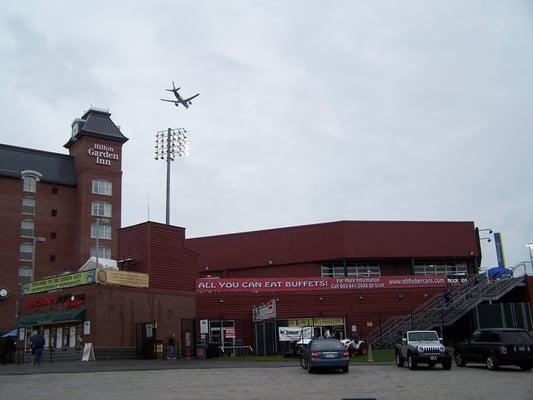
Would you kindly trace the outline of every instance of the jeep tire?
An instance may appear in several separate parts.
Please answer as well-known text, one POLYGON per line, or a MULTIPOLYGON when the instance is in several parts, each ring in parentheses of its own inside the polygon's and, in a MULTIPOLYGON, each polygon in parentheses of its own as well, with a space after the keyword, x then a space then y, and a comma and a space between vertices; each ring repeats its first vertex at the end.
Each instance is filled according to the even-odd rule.
POLYGON ((407 360, 409 369, 412 370, 416 370, 417 368, 417 363, 414 359, 411 354, 408 354, 408 358, 407 360))
POLYGON ((395 358, 395 362, 397 367, 403 367, 405 362, 405 361, 401 356, 400 352, 398 351, 396 351, 395 358))

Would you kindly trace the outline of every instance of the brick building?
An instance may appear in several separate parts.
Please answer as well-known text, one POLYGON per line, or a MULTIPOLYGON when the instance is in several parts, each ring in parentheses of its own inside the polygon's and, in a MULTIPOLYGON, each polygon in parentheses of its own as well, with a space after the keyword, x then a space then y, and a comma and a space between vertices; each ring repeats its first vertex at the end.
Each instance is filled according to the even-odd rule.
POLYGON ((72 135, 64 146, 69 151, 69 155, 0 144, 0 218, 3 222, 3 233, 0 239, 0 266, 0 286, 8 291, 7 298, 0 302, 0 331, 13 327, 18 313, 17 306, 18 285, 35 279, 77 270, 91 255, 96 256, 96 237, 99 236, 99 257, 116 258, 117 252, 116 230, 121 226, 121 177, 122 145, 128 140, 110 118, 111 113, 91 107, 83 116, 72 123, 72 135))

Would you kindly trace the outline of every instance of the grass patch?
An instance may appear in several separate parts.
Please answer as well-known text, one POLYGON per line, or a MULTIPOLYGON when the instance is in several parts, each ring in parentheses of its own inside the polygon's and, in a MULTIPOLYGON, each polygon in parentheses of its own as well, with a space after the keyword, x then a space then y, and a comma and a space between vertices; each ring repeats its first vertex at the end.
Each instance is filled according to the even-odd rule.
MULTIPOLYGON (((254 356, 250 355, 248 356, 225 356, 214 358, 215 360, 232 361, 270 361, 277 362, 282 361, 293 362, 298 362, 299 358, 289 358, 282 355, 264 356, 254 356)), ((378 350, 373 350, 373 357, 375 362, 393 362, 395 354, 393 349, 380 349, 378 350)), ((358 363, 366 363, 369 358, 365 355, 361 355, 355 357, 351 359, 351 362, 358 363)))
MULTIPOLYGON (((375 350, 372 350, 374 362, 390 362, 394 361, 395 353, 393 349, 379 349, 375 350)), ((352 362, 359 363, 366 363, 368 359, 367 355, 360 355, 352 358, 352 362)))
POLYGON ((299 359, 293 358, 287 358, 282 355, 275 355, 271 356, 225 356, 213 358, 216 360, 231 361, 276 361, 274 362, 283 361, 294 361, 299 359))

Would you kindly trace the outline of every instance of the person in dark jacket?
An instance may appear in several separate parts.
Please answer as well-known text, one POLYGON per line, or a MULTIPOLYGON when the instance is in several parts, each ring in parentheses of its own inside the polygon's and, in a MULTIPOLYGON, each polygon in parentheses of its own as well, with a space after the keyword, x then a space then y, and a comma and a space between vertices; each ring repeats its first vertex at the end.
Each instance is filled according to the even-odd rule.
POLYGON ((31 344, 32 360, 32 364, 40 364, 42 354, 45 343, 45 341, 44 337, 41 332, 38 332, 38 333, 30 337, 31 344))

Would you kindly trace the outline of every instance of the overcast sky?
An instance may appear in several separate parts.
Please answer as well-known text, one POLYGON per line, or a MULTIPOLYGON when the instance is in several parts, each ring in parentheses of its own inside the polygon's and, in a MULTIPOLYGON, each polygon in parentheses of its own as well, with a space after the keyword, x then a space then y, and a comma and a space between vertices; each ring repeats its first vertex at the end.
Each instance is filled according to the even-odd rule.
MULTIPOLYGON (((185 227, 189 237, 340 220, 420 220, 473 221, 479 227, 501 232, 508 266, 529 259, 526 243, 533 240, 533 1, 196 1, 1 1, 0 8, 0 97, 1 143, 65 153, 71 123, 92 105, 110 109, 111 117, 129 139, 123 149, 123 226, 146 221, 149 206, 151 221, 165 221, 165 164, 153 158, 154 132, 169 127, 184 127, 190 132, 191 156, 172 163, 171 223, 185 227), (159 101, 174 79, 184 95, 201 94, 188 110, 159 101)), ((482 241, 483 266, 496 266, 494 242, 482 241)))

